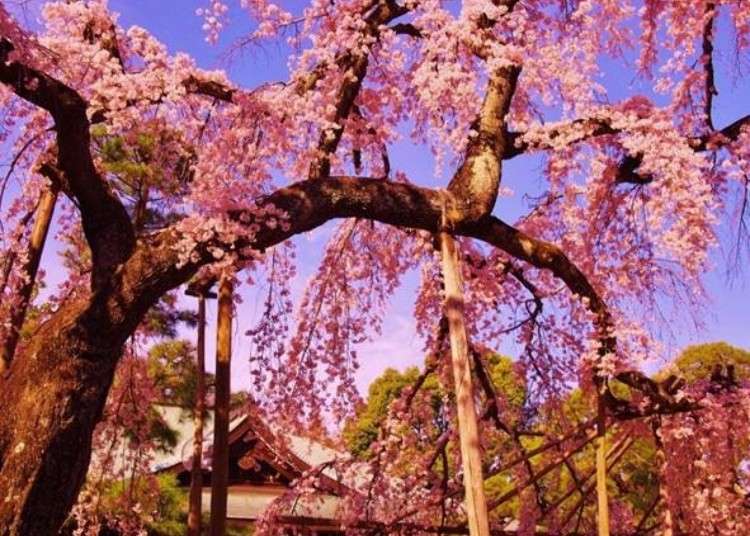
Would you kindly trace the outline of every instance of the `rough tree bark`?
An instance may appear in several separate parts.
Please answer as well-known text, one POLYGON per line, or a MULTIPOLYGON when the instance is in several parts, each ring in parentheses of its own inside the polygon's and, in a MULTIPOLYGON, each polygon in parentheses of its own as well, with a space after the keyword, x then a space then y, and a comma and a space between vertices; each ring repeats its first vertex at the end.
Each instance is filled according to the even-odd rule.
POLYGON ((78 300, 64 308, 65 312, 78 320, 70 321, 60 314, 45 325, 24 354, 22 359, 16 360, 0 390, 0 405, 2 412, 0 425, 0 535, 30 535, 53 534, 63 521, 75 499, 88 467, 91 444, 91 431, 100 417, 117 360, 120 356, 121 344, 102 344, 97 340, 100 327, 96 314, 85 300, 78 300))
MULTIPOLYGON (((174 285, 164 280, 154 281, 149 264, 158 258, 140 251, 118 275, 113 289, 71 299, 38 330, 18 360, 14 360, 6 378, 0 381, 0 499, 0 535, 32 536, 55 534, 75 501, 89 465, 93 430, 100 417, 124 343, 155 299, 174 285)), ((180 279, 185 275, 174 272, 171 276, 180 279)))

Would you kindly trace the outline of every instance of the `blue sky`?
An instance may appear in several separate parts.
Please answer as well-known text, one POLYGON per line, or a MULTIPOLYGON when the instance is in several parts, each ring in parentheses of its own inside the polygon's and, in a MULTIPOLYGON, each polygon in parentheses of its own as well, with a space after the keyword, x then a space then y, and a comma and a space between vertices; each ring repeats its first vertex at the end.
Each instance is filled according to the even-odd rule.
MULTIPOLYGON (((246 14, 232 10, 233 24, 216 47, 204 42, 201 30, 202 20, 194 14, 196 9, 205 6, 206 0, 110 0, 110 7, 121 14, 120 22, 123 26, 138 25, 146 28, 169 47, 171 52, 186 51, 204 68, 225 68, 236 83, 249 88, 267 80, 284 80, 287 74, 285 46, 270 44, 256 49, 228 63, 225 53, 229 44, 251 26, 246 14)), ((724 253, 720 247, 713 255, 715 269, 706 275, 706 285, 710 300, 703 317, 705 328, 698 330, 691 324, 689 315, 677 315, 669 322, 673 333, 665 333, 663 343, 675 350, 687 344, 705 341, 721 340, 750 349, 750 327, 748 309, 750 298, 746 272, 729 283, 724 270, 724 253)), ((387 366, 401 368, 422 363, 422 342, 417 338, 411 313, 417 274, 410 274, 387 312, 382 337, 360 348, 362 366, 357 383, 363 391, 372 379, 387 366)), ((524 212, 523 194, 533 194, 542 188, 539 169, 541 161, 535 157, 521 157, 506 163, 503 184, 516 192, 513 197, 499 200, 494 213, 511 222, 524 212)), ((732 57, 719 57, 718 62, 718 86, 720 94, 716 102, 715 123, 721 125, 750 112, 750 85, 735 83, 732 57)), ((260 310, 262 302, 257 291, 245 288, 242 292, 244 301, 235 322, 233 388, 247 385, 248 346, 242 335, 260 310)), ((423 176, 426 183, 436 185, 433 175, 433 161, 426 149, 403 142, 392 148, 391 159, 394 168, 403 170, 418 182, 423 176)), ((296 239, 300 247, 300 273, 293 285, 298 296, 305 281, 314 270, 332 225, 296 239)), ((605 63, 604 83, 613 101, 626 94, 646 92, 640 81, 624 79, 617 63, 605 63)), ((55 268, 55 247, 45 253, 44 265, 48 268, 50 283, 62 277, 55 268)), ((213 356, 213 330, 208 335, 208 355, 213 356)), ((209 309, 212 326, 214 310, 213 304, 209 309)), ((730 39, 726 32, 720 35, 722 40, 730 39)), ((500 349, 512 353, 512 346, 500 349)), ((719 229, 727 237, 729 229, 719 229)))

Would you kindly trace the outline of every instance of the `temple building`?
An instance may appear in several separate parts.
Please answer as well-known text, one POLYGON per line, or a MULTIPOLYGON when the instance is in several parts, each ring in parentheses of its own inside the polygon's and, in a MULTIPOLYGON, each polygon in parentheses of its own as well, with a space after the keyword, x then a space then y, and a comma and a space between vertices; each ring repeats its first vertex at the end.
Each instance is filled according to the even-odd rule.
MULTIPOLYGON (((319 471, 315 496, 293 501, 275 514, 275 522, 311 534, 341 534, 340 524, 337 520, 340 499, 345 489, 327 465, 338 456, 336 451, 316 441, 293 434, 276 434, 259 418, 247 413, 234 418, 230 423, 229 444, 230 453, 227 510, 228 523, 232 525, 248 526, 256 523, 273 502, 282 497, 290 488, 292 482, 311 470, 319 471)), ((178 436, 177 445, 172 451, 159 454, 151 467, 155 473, 174 473, 180 485, 189 488, 191 477, 189 462, 192 456, 193 422, 182 407, 161 405, 156 408, 166 423, 178 436)), ((202 510, 206 516, 210 513, 211 471, 204 466, 203 479, 202 510)), ((210 423, 204 441, 204 449, 210 452, 210 423)), ((206 423, 213 422, 210 413, 206 423)))

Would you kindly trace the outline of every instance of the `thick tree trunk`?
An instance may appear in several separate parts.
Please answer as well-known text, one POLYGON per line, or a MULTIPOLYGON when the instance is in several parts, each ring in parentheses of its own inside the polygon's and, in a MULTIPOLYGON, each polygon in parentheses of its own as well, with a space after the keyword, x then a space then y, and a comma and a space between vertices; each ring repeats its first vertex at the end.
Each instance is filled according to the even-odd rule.
POLYGON ((123 346, 154 302, 165 293, 191 277, 195 271, 194 265, 175 268, 173 248, 161 237, 140 248, 92 293, 72 297, 47 321, 43 323, 0 381, 0 536, 48 536, 56 534, 75 502, 86 475, 91 455, 91 439, 95 427, 100 418, 123 346))
POLYGON ((121 344, 99 346, 89 328, 92 317, 86 300, 82 299, 65 307, 65 313, 43 327, 21 359, 15 361, 6 380, 0 382, 0 536, 46 536, 56 534, 75 501, 85 478, 90 459, 92 430, 100 418, 121 350, 121 344))

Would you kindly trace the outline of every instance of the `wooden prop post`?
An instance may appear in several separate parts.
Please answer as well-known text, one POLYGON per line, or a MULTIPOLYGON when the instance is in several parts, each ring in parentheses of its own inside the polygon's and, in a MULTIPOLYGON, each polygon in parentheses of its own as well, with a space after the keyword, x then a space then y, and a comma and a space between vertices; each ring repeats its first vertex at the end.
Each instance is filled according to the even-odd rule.
POLYGON ((0 376, 8 369, 14 356, 36 279, 38 269, 51 222, 59 190, 53 186, 45 189, 41 194, 29 243, 27 261, 23 269, 29 277, 19 290, 21 301, 11 314, 8 336, 1 350, 0 361, 0 376))
POLYGON ((456 399, 467 513, 470 536, 489 536, 489 526, 486 501, 484 491, 476 408, 474 403, 468 343, 464 317, 463 291, 458 256, 455 242, 452 236, 446 232, 440 232, 443 277, 445 288, 445 314, 448 319, 456 399))
MULTIPOLYGON (((620 442, 612 448, 608 454, 610 460, 606 467, 609 472, 614 468, 621 458, 633 444, 634 440, 629 437, 623 442, 620 442)), ((596 481, 593 484, 585 486, 578 500, 568 513, 559 526, 566 527, 577 513, 583 508, 588 497, 596 485, 596 481)), ((560 501, 559 506, 564 501, 560 501)), ((574 530, 573 534, 578 534, 574 530)))
POLYGON ((194 427, 193 450, 191 473, 191 482, 189 494, 188 528, 187 532, 188 536, 200 536, 201 532, 202 508, 202 490, 203 486, 202 469, 202 458, 205 416, 206 412, 205 389, 205 329, 206 323, 205 302, 207 298, 217 298, 216 294, 209 291, 211 283, 202 285, 198 284, 188 286, 186 294, 198 298, 198 313, 196 363, 196 371, 197 377, 195 398, 193 410, 194 427))
POLYGON ((213 458, 212 464, 211 521, 210 536, 224 536, 226 525, 228 473, 229 456, 228 447, 230 391, 230 374, 233 284, 227 277, 222 277, 219 284, 217 326, 216 371, 213 458))
POLYGON ((659 487, 659 495, 660 501, 663 507, 661 524, 662 528, 662 536, 672 536, 675 532, 674 525, 669 504, 669 497, 663 480, 664 472, 667 461, 661 434, 661 416, 653 417, 651 424, 656 448, 656 461, 660 476, 659 487))
POLYGON ((596 475, 597 495, 598 513, 597 518, 598 536, 610 536, 607 484, 606 481, 607 477, 606 454, 606 416, 603 398, 600 393, 597 393, 597 427, 596 450, 596 475))

